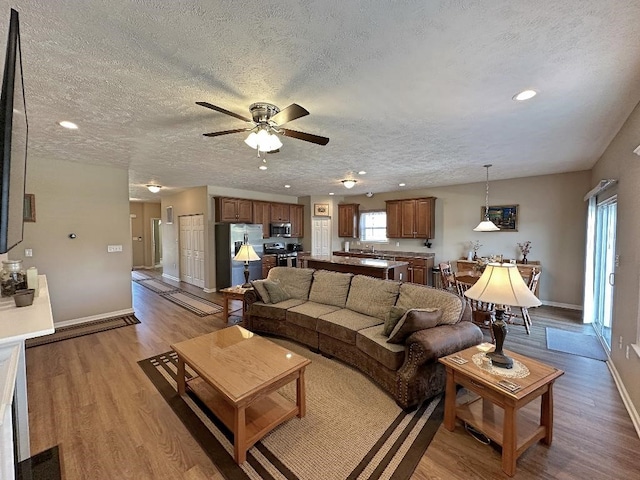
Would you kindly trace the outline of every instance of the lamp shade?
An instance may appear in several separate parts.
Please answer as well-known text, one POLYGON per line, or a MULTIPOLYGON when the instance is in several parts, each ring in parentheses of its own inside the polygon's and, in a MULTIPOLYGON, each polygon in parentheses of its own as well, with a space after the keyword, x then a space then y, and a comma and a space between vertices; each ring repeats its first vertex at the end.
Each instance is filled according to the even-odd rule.
POLYGON ((519 307, 533 307, 541 305, 540 301, 529 289, 525 283, 515 265, 491 263, 486 266, 485 270, 479 280, 470 288, 465 292, 465 296, 472 299, 498 305, 514 306, 519 307))
POLYGON ((485 219, 478 224, 478 226, 473 229, 474 231, 483 232, 498 231, 500 230, 494 223, 487 219, 485 219))
POLYGON ((252 246, 248 244, 243 244, 237 254, 234 256, 233 260, 238 261, 247 262, 260 260, 260 257, 256 253, 252 246))

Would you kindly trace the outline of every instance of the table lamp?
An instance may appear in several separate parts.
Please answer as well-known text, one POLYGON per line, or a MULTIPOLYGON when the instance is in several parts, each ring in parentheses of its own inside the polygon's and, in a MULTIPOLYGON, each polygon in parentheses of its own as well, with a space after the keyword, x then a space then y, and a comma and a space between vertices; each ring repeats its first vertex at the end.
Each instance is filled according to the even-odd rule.
POLYGON ((248 288, 252 286, 249 282, 249 261, 257 261, 261 259, 250 244, 244 243, 241 247, 237 254, 234 256, 233 260, 238 261, 244 261, 244 273, 245 283, 241 286, 244 288, 248 288))
POLYGON ((507 264, 490 263, 486 267, 480 279, 463 294, 468 298, 484 302, 495 304, 495 320, 491 326, 496 343, 494 351, 486 354, 491 358, 493 365, 504 368, 513 368, 513 360, 502 352, 503 345, 507 331, 507 327, 503 317, 506 306, 521 307, 532 307, 541 305, 540 301, 529 289, 525 283, 515 265, 507 264))

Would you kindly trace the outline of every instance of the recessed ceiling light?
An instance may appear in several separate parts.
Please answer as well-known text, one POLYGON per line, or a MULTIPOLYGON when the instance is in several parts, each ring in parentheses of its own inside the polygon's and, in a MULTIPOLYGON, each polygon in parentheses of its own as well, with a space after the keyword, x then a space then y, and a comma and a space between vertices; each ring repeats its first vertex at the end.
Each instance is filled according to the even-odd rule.
POLYGON ((406 184, 404 183, 399 183, 399 186, 402 187, 406 186, 406 184))
POLYGON ((365 175, 367 172, 363 170, 362 170, 357 173, 360 175, 365 175))
POLYGON ((329 195, 331 196, 336 195, 332 192, 330 192, 329 195))
POLYGON ((521 92, 512 97, 514 101, 524 101, 532 98, 538 94, 535 90, 525 90, 521 92))
POLYGON ((75 123, 68 121, 62 121, 58 123, 61 126, 68 129, 78 129, 78 127, 75 123))
POLYGON ((284 188, 291 188, 291 186, 287 184, 288 185, 284 185, 284 188))
POLYGON ((259 168, 261 170, 267 170, 267 166, 265 165, 260 165, 259 168))

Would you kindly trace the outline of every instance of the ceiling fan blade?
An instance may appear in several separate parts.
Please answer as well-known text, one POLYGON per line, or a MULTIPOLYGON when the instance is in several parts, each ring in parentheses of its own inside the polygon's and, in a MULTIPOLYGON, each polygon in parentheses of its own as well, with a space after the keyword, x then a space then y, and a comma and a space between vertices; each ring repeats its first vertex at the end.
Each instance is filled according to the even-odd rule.
POLYGON ((203 134, 203 136, 212 137, 218 136, 235 133, 244 132, 248 131, 250 129, 243 128, 241 129, 236 129, 223 131, 207 133, 203 134))
POLYGON ((280 131, 283 135, 294 138, 321 145, 325 145, 329 142, 329 138, 298 131, 282 128, 280 131))
POLYGON ((207 102, 196 102, 196 104, 205 107, 219 112, 224 114, 229 115, 244 121, 247 122, 251 123, 253 121, 252 120, 245 117, 217 106, 211 104, 207 102))
POLYGON ((299 105, 294 103, 290 105, 275 115, 270 119, 278 125, 282 125, 288 122, 295 120, 304 116, 309 115, 308 111, 299 105))

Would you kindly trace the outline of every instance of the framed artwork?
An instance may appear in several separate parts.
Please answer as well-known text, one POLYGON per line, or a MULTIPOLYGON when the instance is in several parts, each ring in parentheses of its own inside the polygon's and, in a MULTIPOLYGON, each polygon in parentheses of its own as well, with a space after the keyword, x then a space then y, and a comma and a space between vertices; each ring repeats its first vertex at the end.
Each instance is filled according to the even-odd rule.
POLYGON ((173 224, 174 219, 173 214, 173 208, 172 206, 168 206, 166 209, 166 224, 173 224))
MULTIPOLYGON (((500 206, 489 206, 488 216, 490 221, 492 221, 502 231, 513 232, 518 231, 518 215, 519 205, 504 205, 500 206)), ((484 205, 481 209, 481 220, 484 220, 485 216, 485 209, 484 205)))
POLYGON ((36 222, 35 199, 35 194, 24 194, 24 203, 23 222, 36 222))
POLYGON ((314 216, 329 216, 329 204, 314 204, 314 216))

